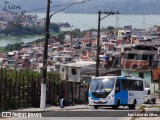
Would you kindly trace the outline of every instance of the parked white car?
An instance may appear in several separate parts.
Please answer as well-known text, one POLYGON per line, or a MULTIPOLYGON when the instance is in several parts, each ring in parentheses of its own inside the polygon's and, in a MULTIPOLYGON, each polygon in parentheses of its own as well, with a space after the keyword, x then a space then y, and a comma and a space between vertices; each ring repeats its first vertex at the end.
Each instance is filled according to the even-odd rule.
POLYGON ((155 96, 151 94, 150 88, 145 88, 145 103, 151 103, 155 104, 156 102, 156 97, 155 96))

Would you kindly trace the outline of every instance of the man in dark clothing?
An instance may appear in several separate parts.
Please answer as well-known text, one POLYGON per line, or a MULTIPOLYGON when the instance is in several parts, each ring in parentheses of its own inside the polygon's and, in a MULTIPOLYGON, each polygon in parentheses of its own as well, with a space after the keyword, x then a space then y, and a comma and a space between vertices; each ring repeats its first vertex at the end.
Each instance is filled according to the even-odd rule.
POLYGON ((62 109, 65 105, 64 92, 64 91, 63 89, 60 93, 59 97, 60 99, 60 106, 62 109))
POLYGON ((63 97, 64 99, 64 93, 65 92, 61 91, 59 96, 61 100, 63 97))

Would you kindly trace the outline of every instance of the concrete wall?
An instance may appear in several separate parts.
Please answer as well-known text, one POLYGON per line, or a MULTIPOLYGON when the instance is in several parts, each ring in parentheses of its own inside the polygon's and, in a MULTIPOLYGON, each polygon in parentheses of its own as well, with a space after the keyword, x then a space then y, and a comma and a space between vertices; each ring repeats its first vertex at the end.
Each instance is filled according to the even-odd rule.
POLYGON ((68 81, 72 81, 77 82, 75 81, 80 82, 81 77, 80 76, 81 72, 81 68, 77 67, 71 67, 65 66, 61 66, 60 68, 60 72, 63 76, 66 81, 68 76, 68 81), (72 69, 76 69, 77 74, 76 75, 72 75, 72 69), (61 70, 64 69, 63 71, 61 70))
POLYGON ((158 83, 151 83, 150 87, 151 89, 151 93, 153 93, 157 91, 159 87, 157 86, 159 86, 158 83))
MULTIPOLYGON (((122 70, 121 73, 122 76, 130 76, 139 78, 139 72, 131 71, 126 71, 122 70)), ((143 79, 145 80, 145 84, 147 87, 147 83, 151 88, 151 72, 144 72, 144 78, 143 79)))

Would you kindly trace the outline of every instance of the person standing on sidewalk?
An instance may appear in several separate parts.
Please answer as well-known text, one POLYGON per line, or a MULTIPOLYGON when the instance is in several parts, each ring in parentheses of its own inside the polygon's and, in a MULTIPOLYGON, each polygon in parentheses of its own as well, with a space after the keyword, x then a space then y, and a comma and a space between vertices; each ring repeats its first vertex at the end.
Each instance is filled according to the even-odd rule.
POLYGON ((60 100, 60 107, 63 108, 64 108, 65 104, 65 101, 64 96, 65 92, 64 89, 62 89, 59 96, 60 100))

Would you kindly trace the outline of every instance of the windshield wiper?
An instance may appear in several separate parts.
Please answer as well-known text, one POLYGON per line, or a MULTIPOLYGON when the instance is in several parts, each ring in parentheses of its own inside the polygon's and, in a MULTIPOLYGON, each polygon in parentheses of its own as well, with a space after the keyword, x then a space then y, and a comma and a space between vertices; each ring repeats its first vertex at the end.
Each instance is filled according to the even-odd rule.
POLYGON ((103 82, 102 85, 102 90, 106 93, 103 82))
POLYGON ((99 82, 98 82, 94 91, 95 92, 99 86, 99 82))

